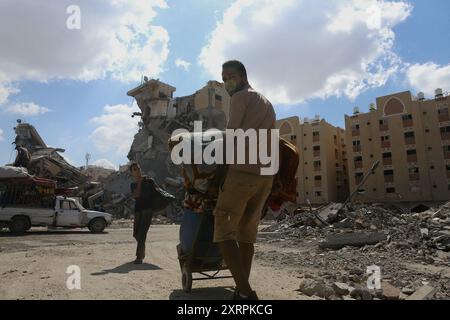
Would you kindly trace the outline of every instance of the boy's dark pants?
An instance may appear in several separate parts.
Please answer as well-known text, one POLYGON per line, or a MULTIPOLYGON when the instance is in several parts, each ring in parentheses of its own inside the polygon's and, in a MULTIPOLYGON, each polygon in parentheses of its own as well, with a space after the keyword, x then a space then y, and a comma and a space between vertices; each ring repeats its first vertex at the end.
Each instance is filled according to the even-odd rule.
POLYGON ((135 212, 135 215, 133 227, 133 235, 137 242, 136 257, 143 260, 145 257, 145 244, 148 231, 151 224, 152 219, 153 215, 153 211, 149 209, 145 209, 147 210, 139 211, 135 212))

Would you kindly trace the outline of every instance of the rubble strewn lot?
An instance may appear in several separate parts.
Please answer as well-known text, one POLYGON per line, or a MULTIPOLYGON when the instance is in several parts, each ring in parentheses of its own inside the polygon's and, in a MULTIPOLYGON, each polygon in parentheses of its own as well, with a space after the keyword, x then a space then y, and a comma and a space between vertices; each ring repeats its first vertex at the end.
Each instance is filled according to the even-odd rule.
POLYGON ((270 245, 274 249, 256 252, 257 259, 269 265, 291 265, 299 268, 299 291, 309 296, 325 299, 382 299, 395 300, 450 299, 450 204, 418 213, 409 213, 402 209, 386 205, 360 205, 339 214, 333 204, 315 211, 303 212, 262 229, 261 237, 263 246, 270 245), (368 289, 369 274, 367 269, 374 266, 380 267, 381 276, 381 289, 368 289), (328 222, 322 218, 328 216, 328 222))

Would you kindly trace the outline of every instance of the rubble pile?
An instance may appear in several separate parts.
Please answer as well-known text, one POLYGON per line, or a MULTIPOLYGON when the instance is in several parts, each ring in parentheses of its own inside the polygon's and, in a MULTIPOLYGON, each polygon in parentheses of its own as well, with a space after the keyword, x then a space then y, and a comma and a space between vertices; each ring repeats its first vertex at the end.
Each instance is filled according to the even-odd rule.
POLYGON ((299 291, 305 294, 326 299, 437 299, 450 299, 450 202, 442 206, 419 213, 411 213, 398 207, 383 204, 359 205, 349 209, 337 204, 333 204, 314 210, 298 210, 294 216, 289 217, 262 230, 262 241, 268 243, 275 243, 286 250, 272 251, 263 255, 257 254, 260 259, 273 263, 278 263, 298 266, 303 270, 311 270, 301 277, 299 291), (378 266, 381 271, 382 286, 377 290, 369 290, 367 284, 368 278, 367 269, 371 266, 378 266), (288 251, 293 247, 297 248, 296 252, 288 251))

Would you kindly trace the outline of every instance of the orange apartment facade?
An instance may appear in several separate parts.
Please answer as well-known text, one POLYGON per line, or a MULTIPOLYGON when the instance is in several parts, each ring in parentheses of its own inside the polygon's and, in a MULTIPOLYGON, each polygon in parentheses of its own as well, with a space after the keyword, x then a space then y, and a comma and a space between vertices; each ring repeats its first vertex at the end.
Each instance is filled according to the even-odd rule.
POLYGON ((442 95, 442 90, 437 89, 435 99, 425 99, 422 93, 416 98, 408 91, 377 98, 376 105, 371 105, 369 113, 361 113, 356 109, 354 115, 345 117, 350 191, 355 190, 374 162, 380 161, 380 165, 373 176, 369 179, 360 192, 359 199, 364 202, 414 202, 445 201, 450 199, 450 117, 449 113, 450 97, 442 95))
POLYGON ((344 202, 348 194, 349 187, 348 187, 347 160, 345 140, 345 130, 335 127, 318 117, 314 120, 310 121, 306 119, 302 124, 297 116, 277 121, 277 128, 280 129, 280 136, 295 144, 300 153, 300 161, 297 173, 298 184, 297 189, 297 204, 305 204, 309 201, 313 204, 322 204, 330 202, 344 202))

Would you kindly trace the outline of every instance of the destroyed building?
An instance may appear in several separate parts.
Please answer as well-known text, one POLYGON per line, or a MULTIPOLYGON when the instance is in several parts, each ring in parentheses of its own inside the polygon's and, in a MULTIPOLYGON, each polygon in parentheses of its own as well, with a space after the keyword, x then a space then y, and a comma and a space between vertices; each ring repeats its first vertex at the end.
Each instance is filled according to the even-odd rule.
POLYGON ((15 142, 16 146, 24 148, 30 154, 30 159, 26 166, 26 168, 30 174, 38 177, 50 179, 57 181, 59 188, 69 188, 78 187, 84 184, 88 181, 88 178, 77 168, 68 163, 60 153, 66 152, 64 149, 51 147, 47 146, 35 128, 35 127, 18 119, 18 125, 14 128, 16 135, 15 142))
POLYGON ((132 115, 141 117, 139 124, 139 131, 135 136, 128 157, 130 161, 139 163, 144 173, 153 177, 161 184, 167 177, 175 178, 179 176, 179 169, 172 164, 167 146, 167 142, 175 130, 180 129, 194 130, 194 121, 203 121, 203 130, 214 128, 221 130, 225 129, 229 112, 230 98, 221 83, 214 81, 209 81, 206 86, 191 95, 183 97, 173 98, 176 88, 157 80, 147 80, 135 89, 130 90, 127 94, 135 99, 141 111, 132 115))

